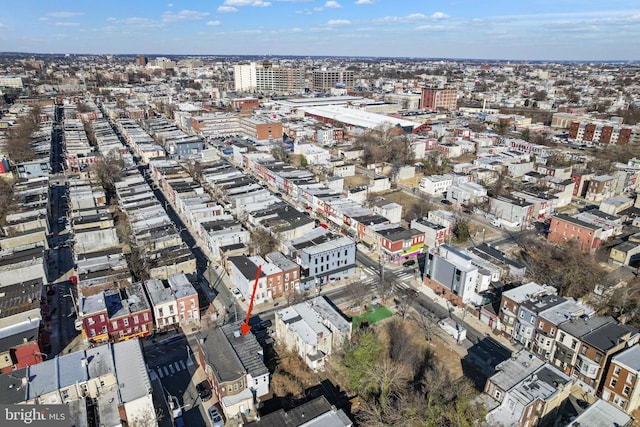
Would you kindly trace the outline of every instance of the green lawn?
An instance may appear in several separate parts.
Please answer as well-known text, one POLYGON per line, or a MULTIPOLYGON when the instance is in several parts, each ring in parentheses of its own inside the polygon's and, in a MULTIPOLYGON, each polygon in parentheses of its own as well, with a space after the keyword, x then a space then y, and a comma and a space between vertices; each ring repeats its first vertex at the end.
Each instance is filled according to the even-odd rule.
POLYGON ((380 321, 386 318, 393 316, 393 312, 384 306, 378 306, 372 311, 370 311, 362 315, 353 317, 352 320, 353 325, 356 326, 364 320, 368 321, 369 325, 380 321))

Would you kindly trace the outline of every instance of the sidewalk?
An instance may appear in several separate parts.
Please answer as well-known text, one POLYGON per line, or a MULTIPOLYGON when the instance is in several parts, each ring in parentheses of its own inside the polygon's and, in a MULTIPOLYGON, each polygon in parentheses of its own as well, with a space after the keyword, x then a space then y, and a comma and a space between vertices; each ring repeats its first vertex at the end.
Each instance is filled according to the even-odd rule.
MULTIPOLYGON (((512 344, 508 339, 500 334, 494 333, 494 330, 474 316, 469 314, 462 307, 453 307, 452 309, 454 314, 464 322, 474 329, 492 338, 497 341, 502 345, 513 352, 519 351, 519 349, 512 344)), ((446 300, 440 296, 437 295, 432 289, 426 286, 421 283, 418 290, 437 303, 449 311, 449 307, 446 300)))

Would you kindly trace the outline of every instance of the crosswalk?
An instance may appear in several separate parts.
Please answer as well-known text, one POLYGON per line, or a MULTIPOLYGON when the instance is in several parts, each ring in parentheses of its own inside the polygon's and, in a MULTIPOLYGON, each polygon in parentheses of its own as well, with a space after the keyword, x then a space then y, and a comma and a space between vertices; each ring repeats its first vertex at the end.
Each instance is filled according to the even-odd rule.
POLYGON ((397 277, 399 281, 410 281, 415 279, 415 277, 413 273, 401 273, 403 274, 399 274, 397 277))
POLYGON ((149 373, 152 381, 158 378, 161 379, 172 375, 183 370, 187 369, 188 367, 193 365, 192 359, 188 358, 185 360, 181 360, 173 362, 160 366, 156 366, 156 368, 150 368, 147 364, 147 369, 149 373))

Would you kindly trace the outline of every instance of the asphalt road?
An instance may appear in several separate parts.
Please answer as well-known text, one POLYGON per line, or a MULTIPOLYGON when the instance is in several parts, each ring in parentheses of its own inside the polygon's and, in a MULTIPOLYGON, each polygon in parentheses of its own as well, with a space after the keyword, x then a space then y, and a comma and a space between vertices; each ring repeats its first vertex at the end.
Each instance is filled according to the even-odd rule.
POLYGON ((185 336, 181 335, 157 335, 143 340, 143 347, 145 359, 151 378, 158 378, 162 384, 165 396, 169 395, 177 397, 182 410, 182 417, 186 426, 206 426, 205 420, 207 415, 204 410, 195 386, 191 380, 197 367, 192 350, 189 346, 185 336))

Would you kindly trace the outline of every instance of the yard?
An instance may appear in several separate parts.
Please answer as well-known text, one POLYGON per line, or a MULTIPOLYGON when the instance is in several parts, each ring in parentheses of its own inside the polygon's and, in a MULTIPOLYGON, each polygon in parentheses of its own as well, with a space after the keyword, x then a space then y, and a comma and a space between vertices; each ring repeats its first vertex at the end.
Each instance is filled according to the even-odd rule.
POLYGON ((368 311, 364 314, 359 316, 355 316, 351 319, 354 326, 358 325, 364 321, 368 322, 369 324, 373 324, 390 317, 393 316, 393 312, 386 307, 381 305, 375 307, 375 309, 368 311))

